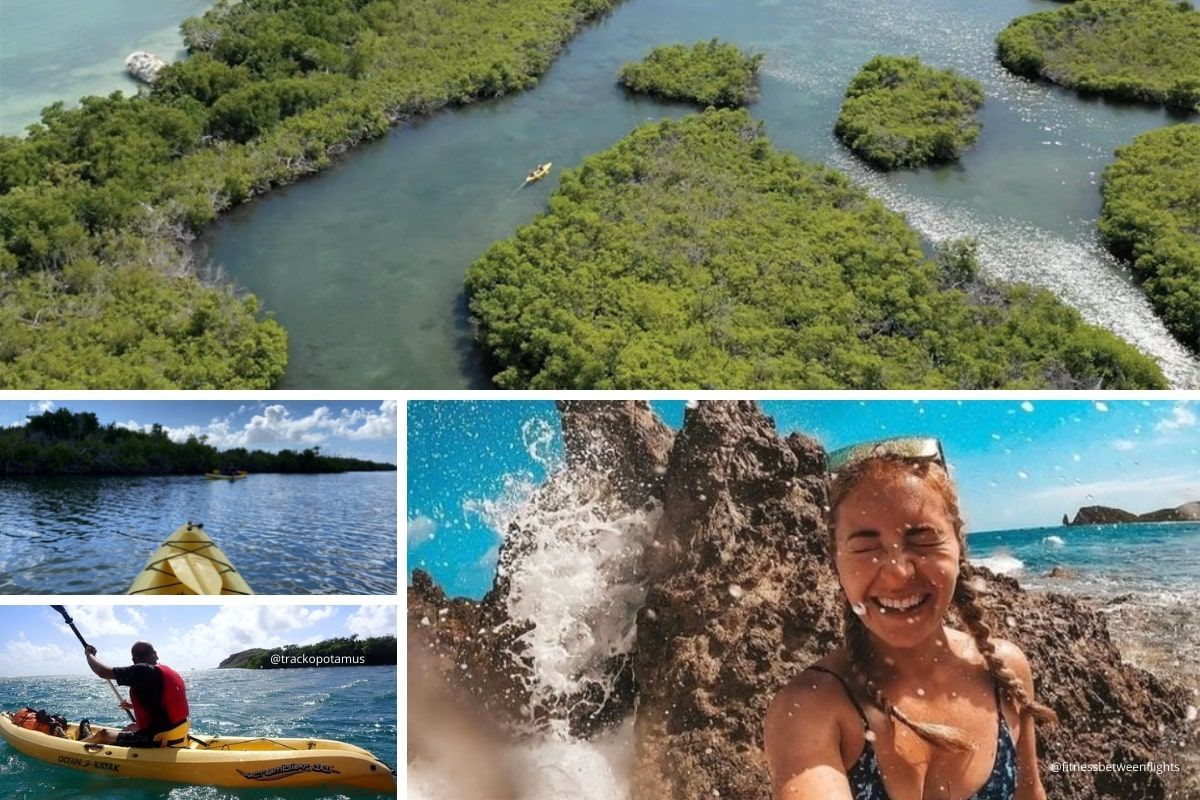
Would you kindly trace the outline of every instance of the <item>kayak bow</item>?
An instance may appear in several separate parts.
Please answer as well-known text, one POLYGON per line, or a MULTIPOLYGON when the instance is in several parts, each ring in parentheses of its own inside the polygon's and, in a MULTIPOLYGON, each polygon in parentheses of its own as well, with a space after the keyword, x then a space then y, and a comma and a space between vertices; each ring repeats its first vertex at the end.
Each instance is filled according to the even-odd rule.
POLYGON ((202 525, 189 522, 173 533, 154 554, 128 590, 128 594, 195 595, 248 595, 254 593, 226 555, 203 530, 202 525))
POLYGON ((270 787, 277 792, 284 788, 329 785, 354 786, 379 792, 396 793, 396 781, 391 769, 363 748, 333 740, 289 738, 218 737, 189 737, 188 746, 179 748, 130 748, 111 745, 91 745, 75 741, 78 725, 69 724, 66 739, 16 726, 8 711, 0 714, 0 735, 14 748, 32 758, 90 773, 201 785, 229 787, 270 787))

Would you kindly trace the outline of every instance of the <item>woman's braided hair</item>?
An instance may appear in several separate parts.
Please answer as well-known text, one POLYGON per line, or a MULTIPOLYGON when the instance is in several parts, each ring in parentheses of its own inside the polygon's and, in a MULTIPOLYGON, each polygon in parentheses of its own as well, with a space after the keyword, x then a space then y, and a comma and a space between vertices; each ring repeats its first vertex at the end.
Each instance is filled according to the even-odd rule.
MULTIPOLYGON (((1030 697, 1020 679, 998 656, 975 587, 963 576, 971 571, 966 559, 965 525, 961 515, 955 486, 947 471, 938 461, 887 454, 880 454, 851 463, 832 476, 829 487, 829 516, 830 554, 836 554, 836 544, 833 540, 837 508, 863 478, 888 480, 907 475, 916 476, 940 495, 951 521, 960 547, 959 576, 951 602, 982 655, 993 679, 1022 715, 1028 712, 1039 722, 1058 722, 1053 710, 1030 697)), ((974 748, 972 742, 963 731, 952 726, 913 720, 890 702, 867 673, 866 667, 873 657, 866 627, 846 600, 843 625, 850 671, 875 705, 889 717, 905 725, 926 742, 945 749, 964 751, 974 748)))

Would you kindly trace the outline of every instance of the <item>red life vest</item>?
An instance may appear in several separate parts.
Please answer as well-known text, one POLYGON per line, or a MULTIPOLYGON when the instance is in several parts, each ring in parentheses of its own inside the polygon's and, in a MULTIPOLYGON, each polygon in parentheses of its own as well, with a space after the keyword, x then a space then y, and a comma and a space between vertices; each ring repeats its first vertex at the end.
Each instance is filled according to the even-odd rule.
POLYGON ((160 725, 156 726, 156 715, 153 709, 147 707, 135 691, 130 691, 130 701, 133 706, 136 724, 139 730, 151 731, 158 727, 172 727, 188 719, 189 711, 183 679, 179 674, 169 667, 160 664, 151 666, 157 669, 162 679, 161 707, 166 720, 160 725))

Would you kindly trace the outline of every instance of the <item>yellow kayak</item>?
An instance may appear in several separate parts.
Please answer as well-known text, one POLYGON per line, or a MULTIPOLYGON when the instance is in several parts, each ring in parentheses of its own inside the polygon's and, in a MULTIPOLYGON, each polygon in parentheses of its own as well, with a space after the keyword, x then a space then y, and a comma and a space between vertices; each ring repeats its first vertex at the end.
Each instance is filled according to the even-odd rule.
POLYGON ((548 175, 552 167, 552 162, 547 162, 540 165, 530 172, 526 179, 526 183, 534 182, 540 180, 548 175))
POLYGON ((226 555, 203 530, 202 525, 189 522, 173 533, 156 551, 128 590, 127 594, 185 595, 249 595, 254 593, 226 555))
POLYGON ((205 478, 209 480, 227 480, 232 481, 242 479, 248 477, 248 472, 243 470, 235 473, 228 474, 216 471, 205 473, 205 478))
POLYGON ((294 738, 190 737, 186 748, 130 748, 111 745, 91 745, 75 741, 77 724, 69 725, 66 739, 16 726, 7 711, 0 714, 0 734, 12 747, 32 758, 94 774, 224 787, 263 787, 278 793, 288 788, 336 785, 357 787, 378 792, 396 793, 396 781, 391 769, 365 749, 340 741, 294 738))

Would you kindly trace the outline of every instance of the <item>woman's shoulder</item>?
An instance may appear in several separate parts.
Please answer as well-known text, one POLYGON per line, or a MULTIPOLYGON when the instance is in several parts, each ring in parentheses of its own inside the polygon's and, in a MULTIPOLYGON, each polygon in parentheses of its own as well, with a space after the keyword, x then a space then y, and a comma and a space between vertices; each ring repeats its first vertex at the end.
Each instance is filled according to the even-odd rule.
POLYGON ((849 714, 857 721, 858 715, 846 686, 838 676, 845 677, 846 664, 844 654, 834 651, 797 674, 776 692, 768 710, 766 720, 768 729, 786 730, 799 727, 811 731, 814 725, 830 729, 840 728, 849 714))
POLYGON ((1018 645, 1008 640, 993 637, 992 642, 995 648, 995 654, 1006 667, 1012 671, 1029 692, 1033 692, 1033 683, 1032 668, 1027 657, 1018 645))

